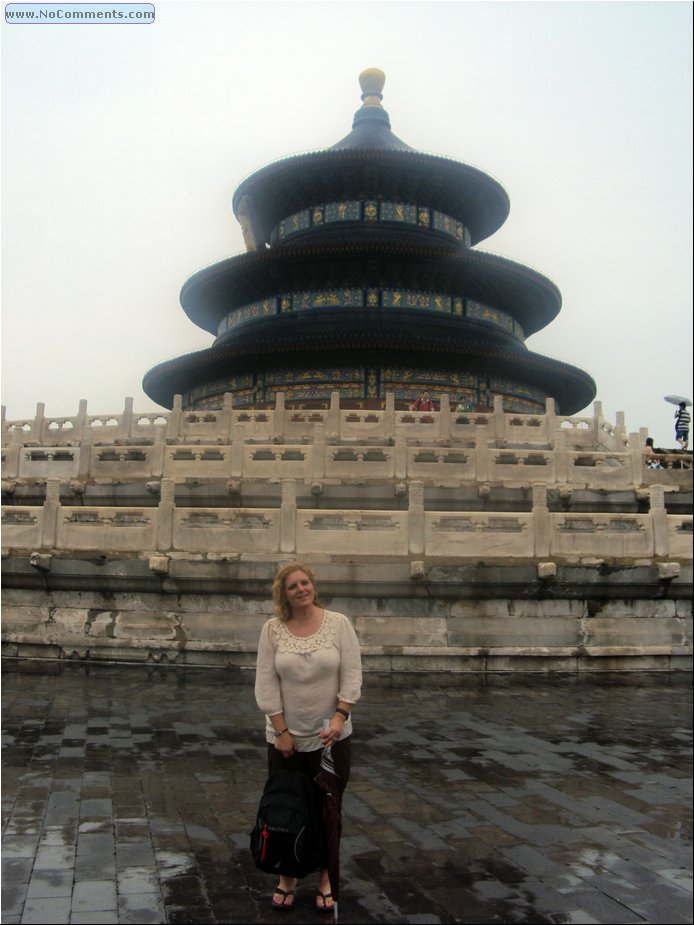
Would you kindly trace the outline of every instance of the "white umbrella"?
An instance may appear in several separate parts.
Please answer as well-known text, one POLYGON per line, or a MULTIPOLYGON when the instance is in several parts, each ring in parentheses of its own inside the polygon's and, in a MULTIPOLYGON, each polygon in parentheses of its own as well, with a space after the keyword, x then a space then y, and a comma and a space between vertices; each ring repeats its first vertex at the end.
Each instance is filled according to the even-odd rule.
POLYGON ((664 400, 672 404, 678 405, 683 403, 687 406, 691 406, 692 402, 689 398, 679 395, 664 395, 664 400))

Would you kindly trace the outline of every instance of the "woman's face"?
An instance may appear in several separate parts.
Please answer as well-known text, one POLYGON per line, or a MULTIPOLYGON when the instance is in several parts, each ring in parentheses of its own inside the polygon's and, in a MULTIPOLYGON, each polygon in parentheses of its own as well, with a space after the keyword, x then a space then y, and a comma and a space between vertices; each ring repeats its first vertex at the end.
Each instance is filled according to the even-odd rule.
POLYGON ((289 574, 285 580, 285 593, 290 608, 305 606, 313 602, 315 595, 314 588, 310 578, 300 569, 289 574))

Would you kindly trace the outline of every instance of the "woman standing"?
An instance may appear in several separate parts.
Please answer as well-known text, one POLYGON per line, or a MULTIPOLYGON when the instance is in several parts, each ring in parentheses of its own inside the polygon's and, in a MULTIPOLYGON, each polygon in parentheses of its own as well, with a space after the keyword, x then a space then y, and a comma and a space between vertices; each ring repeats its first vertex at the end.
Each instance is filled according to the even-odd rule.
MULTIPOLYGON (((257 704, 266 716, 266 740, 268 744, 268 774, 283 769, 300 770, 313 780, 320 768, 322 748, 330 745, 335 769, 340 778, 340 799, 349 778, 352 724, 351 713, 361 694, 361 654, 355 632, 346 616, 324 609, 319 600, 312 569, 296 561, 280 568, 273 583, 273 597, 276 615, 263 626, 259 640, 255 692, 257 704), (330 720, 324 730, 324 720, 330 720)), ((288 910, 293 907, 297 880, 281 875, 272 899, 273 908, 288 910)), ((333 902, 327 868, 321 867, 315 904, 318 912, 333 912, 333 902)))

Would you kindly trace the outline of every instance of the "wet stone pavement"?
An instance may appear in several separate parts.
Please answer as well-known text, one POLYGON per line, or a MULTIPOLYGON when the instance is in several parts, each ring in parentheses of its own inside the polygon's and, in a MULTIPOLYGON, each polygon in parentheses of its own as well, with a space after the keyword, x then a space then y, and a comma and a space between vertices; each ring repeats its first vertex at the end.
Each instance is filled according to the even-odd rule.
MULTIPOLYGON (((691 676, 680 674, 612 674, 607 676, 515 675, 448 677, 448 686, 432 686, 431 680, 366 678, 364 697, 356 711, 352 777, 345 797, 340 920, 344 923, 691 923, 691 676)), ((222 670, 5 661, 3 676, 3 923, 299 923, 331 920, 312 911, 314 883, 302 882, 294 911, 282 914, 270 909, 271 878, 255 869, 248 851, 248 833, 266 773, 261 719, 253 702, 252 675, 222 670)))

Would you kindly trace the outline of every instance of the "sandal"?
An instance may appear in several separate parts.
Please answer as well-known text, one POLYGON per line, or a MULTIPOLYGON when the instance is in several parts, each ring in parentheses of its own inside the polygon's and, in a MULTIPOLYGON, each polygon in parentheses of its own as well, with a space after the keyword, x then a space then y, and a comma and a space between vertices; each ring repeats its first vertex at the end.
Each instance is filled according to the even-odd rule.
POLYGON ((332 892, 325 893, 318 891, 316 895, 315 909, 319 913, 333 913, 335 908, 334 903, 327 905, 327 901, 328 899, 332 900, 332 892), (319 899, 321 900, 319 905, 319 899))
POLYGON ((271 904, 274 909, 285 911, 289 911, 294 908, 294 903, 295 891, 291 890, 287 891, 278 886, 274 889, 273 898, 271 904), (274 894, 280 894, 284 899, 279 903, 274 900, 274 894), (287 904, 287 897, 292 897, 292 901, 287 904))

